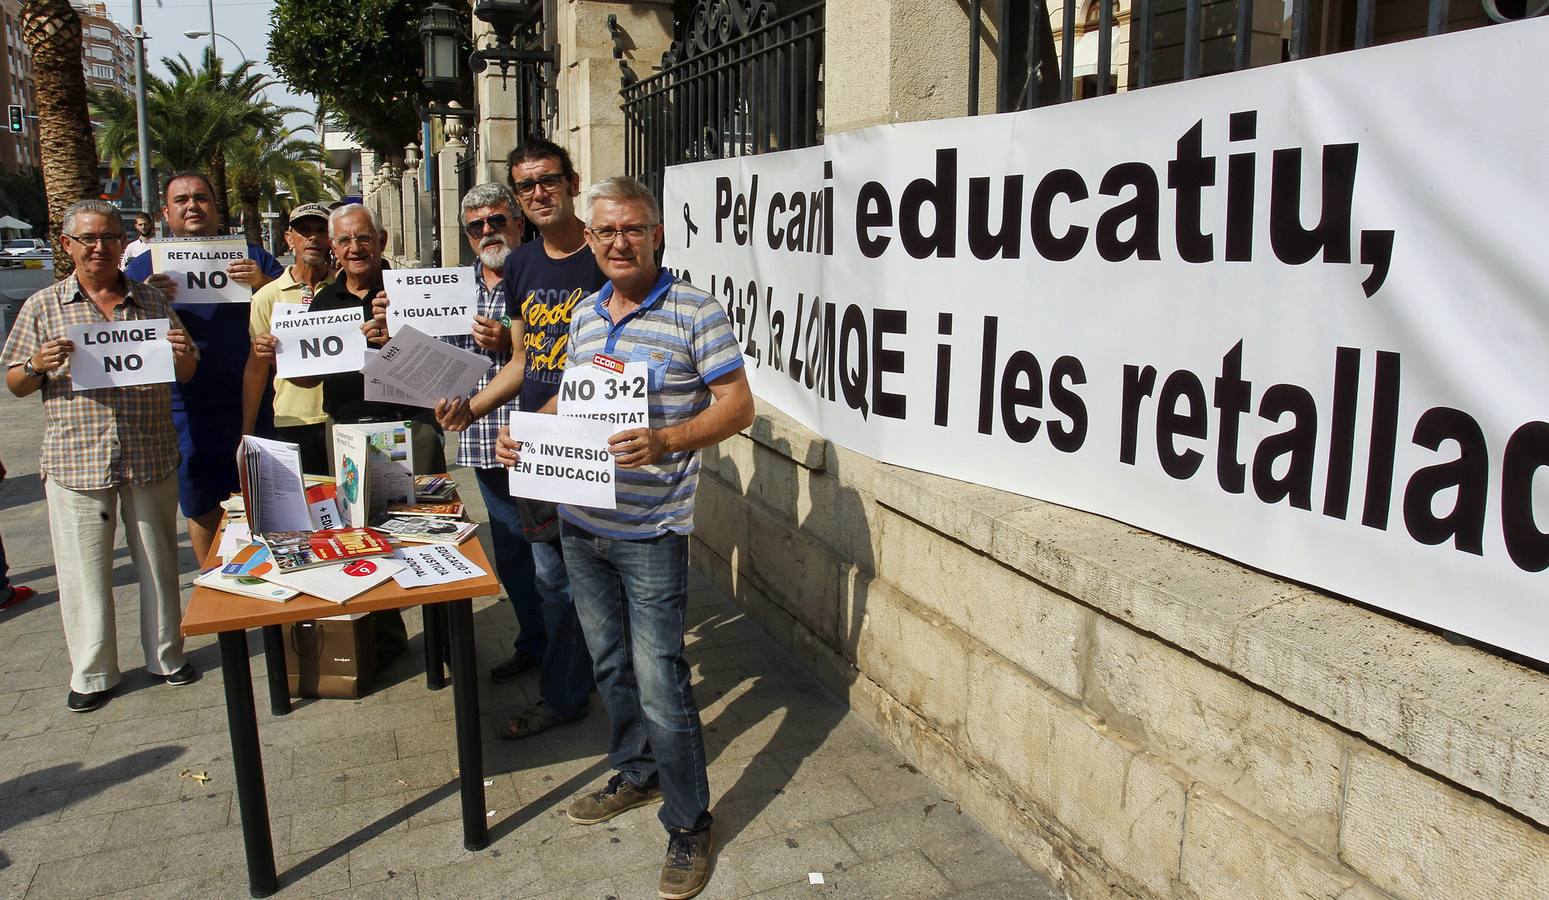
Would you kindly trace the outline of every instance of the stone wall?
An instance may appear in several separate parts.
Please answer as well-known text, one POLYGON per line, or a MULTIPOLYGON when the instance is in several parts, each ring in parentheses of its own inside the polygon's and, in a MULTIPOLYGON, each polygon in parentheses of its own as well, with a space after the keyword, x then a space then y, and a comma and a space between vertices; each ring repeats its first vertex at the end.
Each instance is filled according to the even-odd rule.
POLYGON ((1549 676, 1401 621, 1107 519, 995 490, 886 465, 832 445, 763 404, 752 429, 705 453, 692 561, 906 755, 1029 863, 1052 872, 1076 897, 1549 897, 1549 676))

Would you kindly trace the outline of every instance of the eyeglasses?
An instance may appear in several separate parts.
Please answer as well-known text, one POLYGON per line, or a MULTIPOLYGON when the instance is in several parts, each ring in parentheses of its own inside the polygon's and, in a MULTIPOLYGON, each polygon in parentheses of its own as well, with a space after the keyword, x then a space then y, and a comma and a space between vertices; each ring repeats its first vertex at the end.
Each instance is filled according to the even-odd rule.
POLYGON ((530 196, 539 185, 547 192, 554 192, 569 179, 564 174, 552 173, 543 175, 536 179, 519 181, 514 184, 515 193, 520 197, 530 196))
POLYGON ((368 248, 374 246, 377 242, 377 236, 369 234, 362 234, 360 235, 348 235, 335 237, 331 239, 333 244, 340 247, 358 246, 364 248, 368 248))
POLYGON ((605 227, 588 229, 597 240, 604 244, 612 244, 618 235, 623 234, 630 243, 641 241, 656 226, 652 225, 629 225, 621 228, 605 227))
POLYGON ((76 235, 62 232, 63 236, 68 237, 89 248, 96 247, 99 243, 110 244, 121 244, 126 237, 121 233, 115 234, 90 234, 76 235))
POLYGON ((495 214, 482 219, 468 221, 464 226, 466 233, 473 238, 482 236, 487 225, 489 230, 499 232, 505 229, 510 220, 508 216, 501 214, 495 214))

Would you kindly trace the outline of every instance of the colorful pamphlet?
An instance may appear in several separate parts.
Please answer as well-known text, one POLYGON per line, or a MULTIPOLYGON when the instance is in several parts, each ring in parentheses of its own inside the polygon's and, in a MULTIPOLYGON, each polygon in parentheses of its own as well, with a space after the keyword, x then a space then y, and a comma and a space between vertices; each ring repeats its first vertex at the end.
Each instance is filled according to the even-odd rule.
POLYGON ((228 576, 218 568, 209 570, 195 578, 195 584, 215 590, 253 598, 279 602, 284 602, 298 595, 298 590, 271 583, 263 579, 249 576, 228 576))
MULTIPOLYGON (((390 554, 394 548, 383 535, 369 528, 345 528, 328 530, 276 532, 257 535, 268 548, 273 569, 282 574, 319 566, 390 554)), ((252 574, 263 576, 268 572, 255 569, 252 574)))
POLYGON ((451 518, 461 518, 464 512, 464 505, 459 501, 433 503, 389 503, 386 509, 386 513, 391 516, 429 516, 451 518))
POLYGON ((432 516, 390 516, 377 522, 372 528, 391 538, 405 542, 459 544, 474 534, 478 527, 476 523, 432 516))
POLYGON ((348 563, 325 566, 285 573, 273 572, 264 576, 265 580, 332 602, 341 604, 353 597, 385 582, 404 569, 404 563, 388 557, 377 557, 369 559, 358 559, 348 563))

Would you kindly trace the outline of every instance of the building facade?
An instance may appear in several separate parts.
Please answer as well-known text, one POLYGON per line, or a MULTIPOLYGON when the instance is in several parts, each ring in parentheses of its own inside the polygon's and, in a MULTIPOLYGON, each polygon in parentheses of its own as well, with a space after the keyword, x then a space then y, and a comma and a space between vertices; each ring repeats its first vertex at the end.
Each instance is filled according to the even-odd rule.
POLYGON ((111 17, 105 4, 96 0, 89 2, 73 0, 72 4, 80 15, 83 31, 82 66, 88 88, 117 90, 127 93, 133 91, 134 55, 132 39, 128 32, 111 17))
POLYGON ((20 105, 23 111, 23 131, 19 134, 12 133, 8 128, 0 133, 0 167, 9 172, 29 171, 39 166, 39 144, 36 124, 33 88, 31 54, 21 36, 21 3, 17 0, 0 0, 0 15, 4 23, 0 35, 3 57, 0 61, 0 93, 6 105, 20 105))

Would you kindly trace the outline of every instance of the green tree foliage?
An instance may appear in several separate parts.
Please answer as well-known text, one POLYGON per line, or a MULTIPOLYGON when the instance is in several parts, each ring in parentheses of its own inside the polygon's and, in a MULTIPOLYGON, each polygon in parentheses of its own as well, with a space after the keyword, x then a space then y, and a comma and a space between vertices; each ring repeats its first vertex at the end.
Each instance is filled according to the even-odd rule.
POLYGON ((405 145, 416 140, 420 132, 420 108, 424 103, 422 81, 422 49, 417 25, 432 0, 363 0, 345 5, 330 0, 277 0, 273 9, 268 61, 293 89, 311 93, 348 120, 363 145, 385 156, 400 157, 405 145))
MULTIPOLYGON (((162 59, 172 76, 166 79, 147 73, 146 109, 152 165, 165 173, 181 170, 198 170, 210 175, 223 219, 227 219, 226 157, 237 143, 283 131, 283 116, 304 110, 272 104, 259 94, 274 81, 252 71, 253 62, 245 62, 228 72, 215 54, 205 51, 203 65, 197 69, 183 56, 162 59)), ((100 156, 114 169, 127 166, 138 148, 135 98, 115 90, 91 91, 91 112, 97 127, 97 145, 100 156)))
POLYGON ((333 199, 343 195, 345 187, 335 178, 322 176, 323 152, 318 142, 297 136, 311 129, 304 128, 295 130, 282 130, 267 138, 256 132, 229 147, 227 160, 230 179, 229 204, 240 211, 243 226, 249 243, 261 243, 261 209, 266 208, 288 208, 298 204, 333 199), (282 188, 290 194, 284 204, 276 203, 276 194, 282 188))
POLYGON ((0 172, 0 215, 9 215, 34 225, 34 236, 42 237, 49 219, 42 175, 40 169, 26 172, 0 172))

